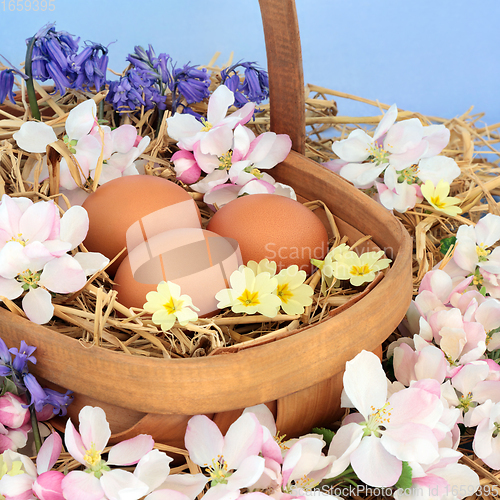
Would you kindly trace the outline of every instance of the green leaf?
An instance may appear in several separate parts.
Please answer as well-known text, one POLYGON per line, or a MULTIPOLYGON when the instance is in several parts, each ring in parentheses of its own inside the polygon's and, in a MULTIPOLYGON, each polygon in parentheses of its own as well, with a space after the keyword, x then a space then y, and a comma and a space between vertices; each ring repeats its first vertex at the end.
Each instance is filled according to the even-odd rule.
POLYGON ((12 380, 8 378, 4 378, 3 381, 3 385, 1 395, 2 395, 8 392, 18 395, 19 394, 17 386, 16 386, 12 380))
POLYGON ((311 432, 321 435, 328 446, 329 446, 335 434, 332 430, 324 428, 313 428, 311 432))
POLYGON ((486 287, 484 286, 480 289, 480 293, 484 296, 486 296, 486 287))
POLYGON ((445 238, 441 240, 440 251, 444 256, 448 251, 448 249, 456 244, 456 238, 457 237, 453 236, 451 237, 445 238))
POLYGON ((400 477, 395 485, 396 488, 400 488, 404 490, 409 489, 411 488, 412 484, 412 470, 410 466, 409 467, 408 462, 403 461, 402 464, 402 473, 400 477))

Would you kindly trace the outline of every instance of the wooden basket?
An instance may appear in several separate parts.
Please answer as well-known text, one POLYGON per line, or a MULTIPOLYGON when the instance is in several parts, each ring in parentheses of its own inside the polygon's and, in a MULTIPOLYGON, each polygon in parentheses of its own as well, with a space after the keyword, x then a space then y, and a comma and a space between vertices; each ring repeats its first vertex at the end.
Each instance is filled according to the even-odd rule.
POLYGON ((394 262, 380 281, 369 288, 362 298, 351 301, 322 323, 292 332, 282 339, 270 336, 231 348, 221 349, 218 354, 202 358, 166 359, 136 357, 96 347, 86 347, 78 341, 32 323, 0 308, 0 334, 9 346, 18 346, 21 340, 37 347, 37 365, 31 370, 48 386, 70 389, 75 392, 75 401, 69 408, 69 415, 76 420, 79 409, 86 404, 101 406, 106 412, 112 428, 114 442, 141 433, 149 433, 159 442, 182 447, 186 424, 191 415, 203 413, 213 418, 224 431, 246 406, 266 402, 275 413, 280 434, 295 436, 309 431, 313 426, 330 424, 339 416, 342 375, 346 362, 362 350, 376 351, 404 317, 411 299, 412 289, 411 259, 412 241, 403 226, 385 209, 338 176, 303 156, 305 144, 304 92, 298 24, 293 0, 260 0, 267 47, 271 97, 271 129, 291 136, 294 150, 285 161, 272 171, 276 180, 291 185, 304 200, 323 200, 335 216, 340 232, 349 236, 351 243, 363 235, 372 235, 374 244, 386 251, 394 262))

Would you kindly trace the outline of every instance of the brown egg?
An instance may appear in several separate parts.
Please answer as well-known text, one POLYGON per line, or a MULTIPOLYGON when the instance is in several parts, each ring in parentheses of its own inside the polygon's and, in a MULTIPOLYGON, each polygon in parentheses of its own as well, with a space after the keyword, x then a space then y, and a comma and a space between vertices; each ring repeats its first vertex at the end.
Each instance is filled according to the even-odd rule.
POLYGON ((223 236, 235 239, 239 244, 244 264, 251 260, 258 262, 262 259, 266 258, 277 263, 278 271, 294 264, 309 274, 312 270, 310 258, 323 259, 328 251, 328 235, 325 227, 319 218, 310 210, 299 202, 282 196, 270 194, 256 194, 241 197, 225 205, 214 214, 208 225, 207 229, 223 236))
MULTIPOLYGON (((126 232, 132 224, 142 218, 165 207, 169 207, 160 220, 163 231, 183 227, 200 227, 201 217, 197 206, 190 195, 181 187, 166 179, 149 175, 133 175, 115 179, 104 184, 86 199, 82 206, 86 209, 89 215, 89 230, 84 244, 88 250, 102 253, 111 260, 126 246, 126 232)), ((126 250, 108 269, 109 274, 113 275, 126 255, 126 250)))
POLYGON ((198 316, 206 316, 218 311, 215 294, 221 290, 229 287, 229 277, 242 263, 241 255, 236 241, 199 228, 181 228, 154 235, 133 248, 129 247, 129 254, 119 266, 114 279, 114 289, 118 291, 117 301, 126 306, 142 308, 146 301, 146 294, 151 291, 156 291, 158 283, 162 281, 171 281, 181 287, 181 294, 186 294, 190 296, 194 305, 200 309, 198 316))

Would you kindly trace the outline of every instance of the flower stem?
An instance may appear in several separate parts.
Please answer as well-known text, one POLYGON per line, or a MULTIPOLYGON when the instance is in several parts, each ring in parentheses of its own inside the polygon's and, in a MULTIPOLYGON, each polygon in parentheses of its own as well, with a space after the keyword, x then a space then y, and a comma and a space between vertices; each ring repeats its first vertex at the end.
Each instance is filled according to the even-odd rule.
POLYGON ((30 107, 32 114, 33 118, 40 121, 41 117, 38 105, 34 88, 34 83, 32 73, 32 54, 35 41, 35 36, 33 36, 30 41, 27 48, 25 60, 25 72, 28 77, 26 81, 26 85, 29 101, 30 107))
POLYGON ((34 404, 31 404, 29 408, 30 410, 30 414, 33 433, 33 434, 35 445, 37 455, 42 445, 41 438, 38 425, 38 422, 35 409, 34 404))

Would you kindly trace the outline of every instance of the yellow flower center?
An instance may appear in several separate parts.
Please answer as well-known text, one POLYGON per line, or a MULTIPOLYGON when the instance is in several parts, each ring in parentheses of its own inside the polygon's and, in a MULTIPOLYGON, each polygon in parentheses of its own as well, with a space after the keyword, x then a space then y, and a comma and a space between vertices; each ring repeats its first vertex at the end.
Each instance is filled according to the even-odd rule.
POLYGON ((431 202, 432 206, 433 204, 436 208, 440 209, 444 208, 446 205, 447 204, 443 201, 441 199, 439 195, 435 195, 437 196, 431 196, 430 202, 431 202))
POLYGON ((231 168, 232 164, 232 157, 233 151, 229 151, 223 155, 219 157, 219 170, 228 170, 231 168))
POLYGON ((239 300, 244 306, 248 307, 255 306, 261 303, 258 299, 259 295, 259 293, 257 292, 251 292, 247 289, 245 289, 245 290, 242 294, 237 300, 239 300))
POLYGON ((101 451, 96 450, 94 443, 93 442, 91 448, 86 451, 84 456, 84 460, 90 467, 94 467, 100 463, 101 459, 101 451))
POLYGON ((389 162, 388 158, 389 154, 389 152, 383 149, 382 145, 378 146, 374 144, 368 148, 369 153, 370 151, 370 156, 372 157, 372 161, 377 165, 378 165, 389 162))
POLYGON ((388 401, 385 405, 376 411, 374 407, 372 406, 371 408, 374 412, 371 416, 376 420, 382 425, 389 422, 390 420, 391 414, 392 414, 390 410, 392 409, 389 402, 388 401))
MULTIPOLYGON (((18 460, 16 460, 12 462, 11 468, 9 471, 5 462, 3 462, 0 468, 0 477, 3 477, 5 475, 14 476, 19 475, 24 473, 23 467, 23 463, 18 460)), ((0 496, 0 498, 6 498, 1 496, 0 496)))
POLYGON ((491 251, 485 248, 485 244, 483 243, 480 245, 476 245, 476 252, 480 261, 483 260, 483 261, 488 259, 485 258, 491 253, 491 251))
POLYGON ((166 310, 168 314, 173 314, 182 308, 183 301, 179 300, 175 300, 172 296, 169 301, 163 304, 163 306, 166 310))
POLYGON ((293 297, 293 293, 290 291, 288 283, 284 283, 286 284, 278 285, 277 289, 277 293, 278 297, 282 300, 283 303, 287 304, 289 300, 293 297))
POLYGON ((216 484, 222 483, 225 484, 227 483, 227 477, 233 474, 228 472, 228 468, 227 464, 224 459, 220 454, 216 459, 212 459, 212 466, 205 465, 212 481, 216 484))
POLYGON ((208 132, 213 126, 210 122, 206 121, 203 117, 202 120, 201 118, 203 126, 204 125, 202 129, 201 128, 201 132, 208 132))
POLYGON ((8 241, 14 241, 20 243, 23 247, 26 246, 26 242, 22 236, 22 234, 20 233, 18 233, 17 236, 18 237, 14 236, 8 241))
POLYGON ((256 177, 257 179, 261 179, 263 176, 263 175, 260 171, 260 170, 254 167, 255 168, 251 169, 250 173, 256 177))
POLYGON ((312 491, 319 483, 319 481, 311 478, 306 475, 305 475, 300 478, 295 480, 295 486, 304 491, 312 491))
POLYGON ((363 276, 370 273, 371 271, 370 267, 366 264, 362 266, 358 266, 354 265, 351 268, 350 274, 356 276, 363 276))

